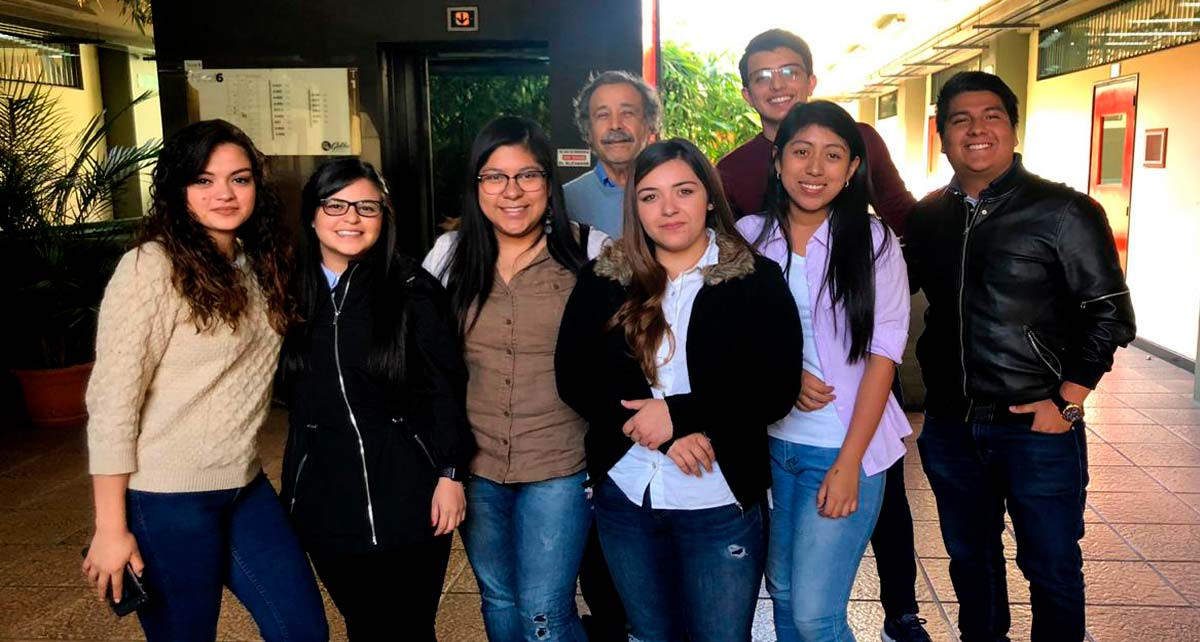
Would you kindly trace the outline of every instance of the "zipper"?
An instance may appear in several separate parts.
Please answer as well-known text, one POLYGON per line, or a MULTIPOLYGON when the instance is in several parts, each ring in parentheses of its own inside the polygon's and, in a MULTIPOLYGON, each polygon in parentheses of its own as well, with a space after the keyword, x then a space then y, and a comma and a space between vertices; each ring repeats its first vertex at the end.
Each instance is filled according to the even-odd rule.
POLYGON ((1062 376, 1061 369, 1061 362, 1051 349, 1047 346, 1041 343, 1031 328, 1026 328, 1026 336, 1037 356, 1045 366, 1051 370, 1060 380, 1062 376), (1053 357, 1055 362, 1059 364, 1058 368, 1050 362, 1046 355, 1053 357))
POLYGON ((334 290, 329 291, 334 310, 334 353, 340 390, 348 413, 349 420, 357 438, 366 496, 368 521, 371 533, 371 541, 373 545, 378 545, 375 527, 369 480, 365 457, 365 449, 363 439, 357 423, 356 417, 349 401, 340 362, 339 339, 339 321, 342 308, 348 296, 353 272, 358 266, 354 265, 346 274, 346 286, 343 293, 342 305, 338 305, 334 290))
POLYGON ((967 370, 965 356, 964 290, 965 286, 967 251, 969 240, 969 235, 975 220, 982 208, 984 201, 979 199, 976 204, 974 210, 968 210, 968 216, 963 234, 960 261, 960 277, 958 297, 959 301, 959 327, 960 349, 960 362, 962 373, 962 388, 963 396, 969 399, 967 388, 967 370))
POLYGON ((289 514, 293 513, 298 493, 299 483, 301 478, 302 472, 308 457, 308 452, 302 458, 298 466, 293 485, 292 496, 289 503, 289 514))
POLYGON ((1080 309, 1085 309, 1090 304, 1124 295, 1129 294, 1130 290, 1126 289, 1126 290, 1101 296, 1099 297, 1081 302, 1080 309))
MULTIPOLYGON (((430 451, 426 446, 420 437, 414 430, 411 434, 416 443, 424 454, 431 466, 436 469, 437 467, 436 463, 435 463, 430 451)), ((403 424, 404 422, 402 418, 393 418, 392 421, 396 424, 403 424)))

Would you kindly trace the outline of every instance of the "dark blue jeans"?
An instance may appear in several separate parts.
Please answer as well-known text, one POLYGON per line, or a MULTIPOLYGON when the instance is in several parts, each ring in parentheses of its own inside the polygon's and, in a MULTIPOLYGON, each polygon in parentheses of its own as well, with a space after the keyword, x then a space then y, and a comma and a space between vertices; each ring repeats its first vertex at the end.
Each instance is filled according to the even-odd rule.
POLYGON ((1038 433, 1025 426, 947 420, 927 415, 918 445, 924 469, 936 498, 943 538, 951 559, 950 574, 960 606, 959 625, 962 642, 1008 641, 1010 622, 1002 539, 1006 507, 1013 527, 1017 544, 1016 563, 1030 584, 1033 642, 1076 642, 1084 638, 1084 582, 1079 541, 1084 533, 1083 514, 1087 481, 1086 431, 1082 421, 1063 434, 1038 433))
POLYGON ((329 639, 323 604, 308 562, 265 475, 261 474, 244 488, 216 491, 173 493, 159 493, 129 490, 126 496, 129 527, 136 539, 145 564, 144 574, 152 600, 137 612, 148 641, 176 642, 215 640, 223 586, 228 586, 253 617, 265 641, 324 641, 329 639))
POLYGON ((737 505, 697 510, 665 510, 650 508, 648 494, 643 507, 632 503, 612 481, 607 478, 595 488, 593 499, 601 544, 632 629, 632 637, 642 642, 732 642, 749 640, 766 558, 766 533, 763 501, 743 512, 737 505))
POLYGON ((579 617, 575 597, 576 581, 592 516, 583 485, 587 475, 582 471, 572 475, 537 482, 500 484, 473 475, 466 483, 467 516, 460 529, 466 552, 480 586, 482 614, 488 639, 497 642, 586 642, 586 635, 579 617))

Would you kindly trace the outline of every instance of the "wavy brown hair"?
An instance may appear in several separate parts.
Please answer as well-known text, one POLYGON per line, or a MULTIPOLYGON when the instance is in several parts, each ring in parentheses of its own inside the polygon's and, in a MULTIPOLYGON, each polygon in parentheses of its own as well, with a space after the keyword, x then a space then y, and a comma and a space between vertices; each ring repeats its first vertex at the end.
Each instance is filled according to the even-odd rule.
POLYGON ((187 189, 205 170, 212 152, 221 144, 235 144, 243 149, 250 161, 256 192, 254 208, 248 219, 234 233, 266 300, 270 325, 281 334, 285 333, 289 323, 295 316, 295 306, 286 281, 292 266, 291 248, 280 222, 280 201, 268 183, 264 158, 244 132, 224 120, 208 120, 189 125, 166 140, 153 173, 150 210, 140 242, 156 242, 162 245, 172 265, 172 282, 176 290, 186 299, 197 330, 206 330, 223 323, 236 330, 249 301, 249 295, 237 267, 223 254, 204 228, 188 210, 187 189))
POLYGON ((619 241, 632 270, 628 297, 607 324, 607 330, 622 325, 628 343, 646 378, 655 385, 658 380, 657 350, 664 338, 671 343, 670 355, 674 356, 675 340, 662 309, 668 278, 667 272, 656 259, 654 242, 645 230, 638 215, 637 185, 654 169, 672 160, 682 160, 691 168, 704 188, 711 208, 706 215, 706 226, 736 243, 747 245, 735 228, 733 215, 726 199, 719 175, 703 153, 690 141, 679 137, 650 144, 635 159, 633 176, 625 191, 623 228, 626 232, 619 241))

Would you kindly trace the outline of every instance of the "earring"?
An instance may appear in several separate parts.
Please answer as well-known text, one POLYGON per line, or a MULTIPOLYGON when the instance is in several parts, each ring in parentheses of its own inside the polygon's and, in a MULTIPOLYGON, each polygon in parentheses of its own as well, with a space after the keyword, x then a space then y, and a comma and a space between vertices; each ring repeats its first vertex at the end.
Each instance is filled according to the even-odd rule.
POLYGON ((848 188, 850 181, 848 178, 845 183, 844 188, 848 188))
POLYGON ((710 203, 707 204, 707 210, 710 211, 714 210, 714 204, 710 202, 710 203))
POLYGON ((543 220, 543 230, 546 235, 551 234, 553 231, 552 219, 548 210, 543 220))

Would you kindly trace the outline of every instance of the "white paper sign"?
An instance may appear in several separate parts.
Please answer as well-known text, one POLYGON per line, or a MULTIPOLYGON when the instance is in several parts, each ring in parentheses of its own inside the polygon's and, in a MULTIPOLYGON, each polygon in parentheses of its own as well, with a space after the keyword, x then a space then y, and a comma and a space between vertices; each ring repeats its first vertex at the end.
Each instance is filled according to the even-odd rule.
POLYGON ((582 167, 586 168, 591 166, 591 150, 587 148, 562 148, 557 150, 557 163, 559 167, 582 167))
POLYGON ((211 69, 193 70, 188 76, 188 82, 198 95, 198 112, 201 119, 221 118, 241 127, 265 155, 346 155, 358 152, 352 149, 351 122, 352 71, 343 67, 326 69, 211 69))

